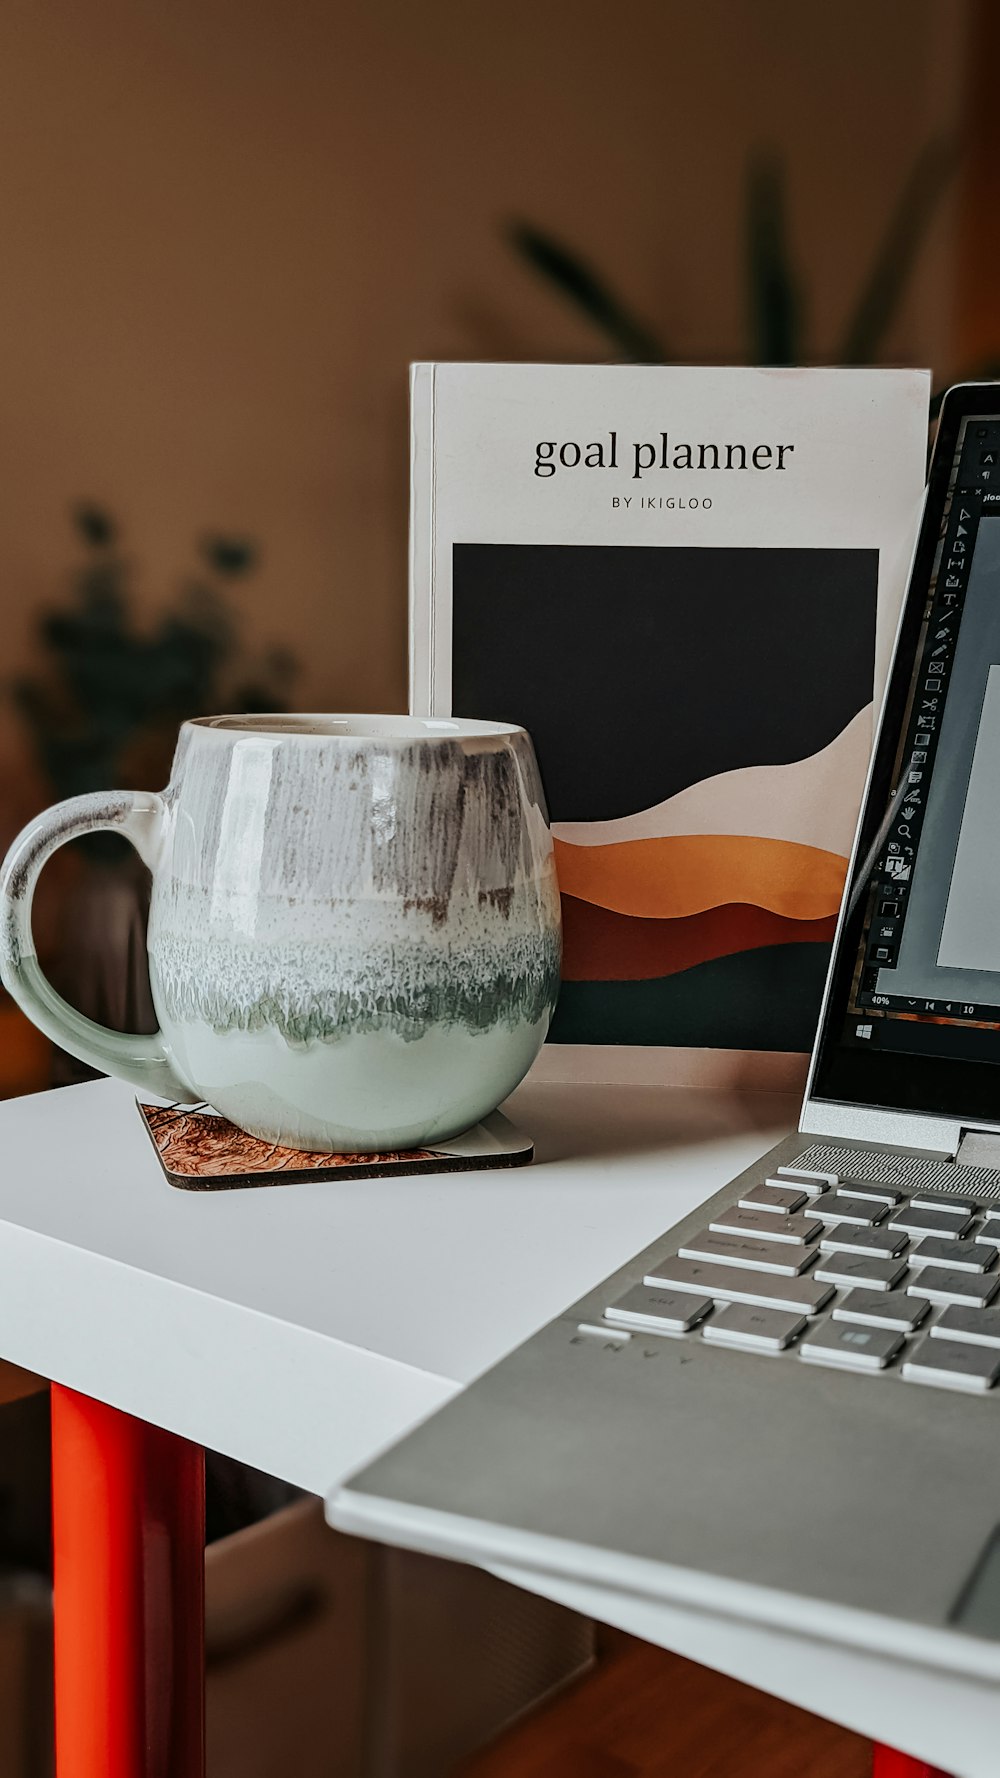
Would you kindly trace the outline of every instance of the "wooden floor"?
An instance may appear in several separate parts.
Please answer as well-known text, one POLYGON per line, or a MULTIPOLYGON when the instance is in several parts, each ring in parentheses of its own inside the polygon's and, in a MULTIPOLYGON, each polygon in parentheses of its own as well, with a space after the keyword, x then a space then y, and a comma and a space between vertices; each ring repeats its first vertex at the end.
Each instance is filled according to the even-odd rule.
POLYGON ((690 1662, 631 1639, 617 1636, 595 1672, 462 1766, 458 1778, 871 1778, 872 1751, 870 1742, 690 1662))

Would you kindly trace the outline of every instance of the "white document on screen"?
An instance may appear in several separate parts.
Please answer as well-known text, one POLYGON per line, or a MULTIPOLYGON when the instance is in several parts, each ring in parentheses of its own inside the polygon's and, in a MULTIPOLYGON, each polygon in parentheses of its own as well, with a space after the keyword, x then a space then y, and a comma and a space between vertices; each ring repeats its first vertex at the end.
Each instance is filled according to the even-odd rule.
POLYGON ((950 885, 937 961, 940 966, 1000 972, 1000 666, 994 664, 988 673, 969 784, 950 885))

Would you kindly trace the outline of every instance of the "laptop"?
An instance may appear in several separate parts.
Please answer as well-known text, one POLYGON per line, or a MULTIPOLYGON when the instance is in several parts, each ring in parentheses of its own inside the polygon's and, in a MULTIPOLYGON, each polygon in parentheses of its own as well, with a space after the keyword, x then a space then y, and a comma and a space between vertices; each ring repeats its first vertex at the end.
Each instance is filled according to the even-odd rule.
POLYGON ((844 897, 799 1129, 528 1341, 340 1490, 332 1514, 340 1528, 484 1564, 512 1564, 806 1633, 990 1679, 1000 1679, 1000 384, 955 387, 943 402, 923 516, 844 897))

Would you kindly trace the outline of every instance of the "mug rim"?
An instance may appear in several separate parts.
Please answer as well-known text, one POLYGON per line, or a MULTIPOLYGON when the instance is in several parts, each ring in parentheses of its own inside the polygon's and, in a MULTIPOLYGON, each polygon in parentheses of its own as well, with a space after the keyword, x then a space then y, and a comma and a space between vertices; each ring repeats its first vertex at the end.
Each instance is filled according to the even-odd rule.
POLYGON ((454 741, 486 741, 507 738, 526 733, 520 725, 493 721, 447 717, 419 717, 403 714, 324 712, 277 712, 273 713, 236 713, 188 718, 182 726, 230 739, 251 734, 307 741, 336 741, 353 742, 371 740, 405 745, 417 742, 454 741))

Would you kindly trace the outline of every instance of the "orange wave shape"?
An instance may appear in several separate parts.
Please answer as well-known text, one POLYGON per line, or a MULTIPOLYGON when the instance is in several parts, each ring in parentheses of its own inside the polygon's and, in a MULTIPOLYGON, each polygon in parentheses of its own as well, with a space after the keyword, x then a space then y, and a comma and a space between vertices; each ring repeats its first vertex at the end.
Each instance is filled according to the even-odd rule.
POLYGON ((838 911, 848 861, 839 854, 781 839, 713 834, 658 837, 600 846, 577 846, 556 838, 554 844, 560 890, 565 894, 623 914, 656 919, 683 917, 725 904, 750 903, 794 920, 824 919, 838 911))
POLYGON ((832 941, 837 917, 833 915, 815 920, 794 920, 748 904, 728 904, 680 919, 649 919, 624 915, 563 894, 563 979, 569 981, 621 981, 657 979, 685 970, 712 959, 770 945, 832 941))

